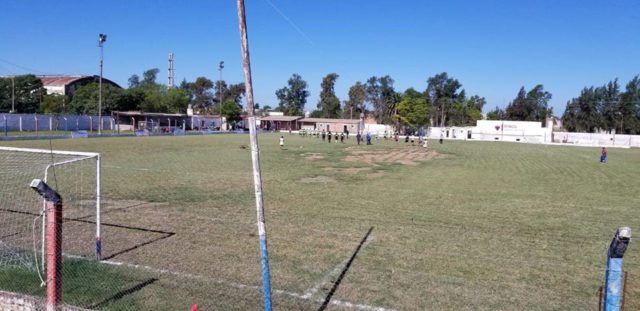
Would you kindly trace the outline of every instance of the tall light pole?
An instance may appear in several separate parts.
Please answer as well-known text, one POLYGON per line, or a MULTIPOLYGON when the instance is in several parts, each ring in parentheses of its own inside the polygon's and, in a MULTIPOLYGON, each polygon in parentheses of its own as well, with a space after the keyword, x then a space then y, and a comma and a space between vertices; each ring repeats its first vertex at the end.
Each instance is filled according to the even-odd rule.
POLYGON ((219 70, 219 104, 220 124, 220 130, 222 130, 223 117, 222 116, 222 109, 221 111, 222 105, 223 96, 222 91, 223 93, 222 86, 222 71, 224 67, 224 61, 220 61, 219 64, 218 70, 219 70))
POLYGON ((103 46, 107 39, 107 35, 103 33, 99 34, 99 41, 98 39, 100 50, 100 67, 99 88, 99 96, 98 109, 99 119, 98 134, 101 135, 102 124, 101 115, 102 111, 101 107, 102 103, 102 87, 103 65, 103 46))

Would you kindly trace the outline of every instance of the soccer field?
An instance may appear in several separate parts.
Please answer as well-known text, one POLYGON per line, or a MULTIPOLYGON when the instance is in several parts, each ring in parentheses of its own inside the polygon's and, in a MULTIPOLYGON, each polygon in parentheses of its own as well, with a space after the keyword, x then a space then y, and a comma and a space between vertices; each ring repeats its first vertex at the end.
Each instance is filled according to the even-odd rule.
MULTIPOLYGON (((259 135, 274 306, 278 310, 440 310, 597 310, 598 288, 604 281, 606 250, 617 227, 628 226, 639 233, 640 149, 611 149, 608 164, 599 163, 599 149, 491 142, 429 141, 430 151, 390 141, 374 141, 374 146, 356 145, 354 137, 343 143, 323 143, 320 139, 285 134, 285 148, 278 147, 279 134, 259 135)), ((86 272, 66 275, 63 302, 80 306, 113 310, 185 310, 194 303, 204 310, 259 310, 262 306, 260 262, 248 135, 108 138, 2 142, 6 146, 97 152, 102 153, 103 229, 103 263, 67 258, 69 265, 79 265, 86 272)), ((36 273, 0 267, 0 290, 42 295, 36 273)), ((625 310, 640 310, 640 251, 633 241, 625 256, 625 270, 629 272, 625 310)))

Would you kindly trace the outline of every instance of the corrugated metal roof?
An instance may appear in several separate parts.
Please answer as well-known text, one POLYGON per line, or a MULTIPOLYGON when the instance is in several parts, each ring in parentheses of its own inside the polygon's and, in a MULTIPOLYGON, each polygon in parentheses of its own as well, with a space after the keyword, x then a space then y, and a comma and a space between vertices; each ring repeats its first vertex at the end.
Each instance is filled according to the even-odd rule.
POLYGON ((319 123, 337 123, 354 124, 358 124, 360 120, 356 119, 339 119, 319 118, 305 118, 301 120, 300 121, 300 122, 319 123))
POLYGON ((261 118, 261 121, 294 121, 299 119, 303 117, 297 116, 267 116, 261 118))

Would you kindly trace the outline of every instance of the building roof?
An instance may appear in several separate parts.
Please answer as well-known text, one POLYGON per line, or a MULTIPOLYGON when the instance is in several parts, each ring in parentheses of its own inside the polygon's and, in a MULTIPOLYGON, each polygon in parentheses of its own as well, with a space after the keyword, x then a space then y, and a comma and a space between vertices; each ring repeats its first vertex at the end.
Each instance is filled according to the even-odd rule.
POLYGON ((140 116, 161 117, 187 117, 187 115, 185 114, 178 114, 158 113, 154 113, 138 111, 113 111, 113 113, 118 115, 121 116, 140 116))
POLYGON ((299 116, 267 116, 261 118, 261 121, 283 121, 287 122, 291 121, 295 121, 301 118, 303 118, 299 116))
MULTIPOLYGON (((54 87, 59 86, 57 87, 65 86, 84 79, 93 80, 98 81, 99 77, 94 75, 95 76, 77 75, 43 75, 41 76, 37 76, 42 82, 44 87, 54 87)), ((117 83, 103 77, 103 83, 109 83, 114 85, 120 87, 117 83)))
POLYGON ((305 118, 299 121, 301 122, 316 123, 336 123, 353 124, 357 124, 361 121, 357 119, 340 119, 320 118, 305 118))
POLYGON ((64 86, 74 82, 85 77, 86 76, 38 76, 38 77, 42 82, 44 87, 45 86, 64 86))

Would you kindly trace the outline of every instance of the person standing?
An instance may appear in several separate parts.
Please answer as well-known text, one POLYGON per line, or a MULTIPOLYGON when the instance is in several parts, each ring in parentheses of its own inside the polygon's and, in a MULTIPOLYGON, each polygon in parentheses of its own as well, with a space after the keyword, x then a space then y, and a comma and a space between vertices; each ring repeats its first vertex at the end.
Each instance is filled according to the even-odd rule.
POLYGON ((367 141, 367 145, 371 145, 371 133, 369 132, 368 131, 366 137, 367 141))
POLYGON ((604 146, 601 151, 601 155, 600 160, 601 163, 606 163, 607 159, 607 150, 604 146))
POLYGON ((356 138, 358 146, 359 144, 360 146, 361 138, 362 138, 360 132, 357 132, 356 138))
POLYGON ((345 136, 344 131, 342 134, 341 132, 340 139, 341 143, 344 143, 345 136))
POLYGON ((328 131, 328 143, 331 143, 332 135, 331 131, 328 131))
POLYGON ((325 130, 322 130, 322 135, 321 133, 322 141, 324 142, 326 137, 326 133, 325 130))
POLYGON ((439 143, 442 144, 443 144, 444 134, 444 129, 441 129, 439 143))
POLYGON ((281 148, 281 150, 284 146, 284 138, 282 135, 279 140, 279 144, 281 148))

